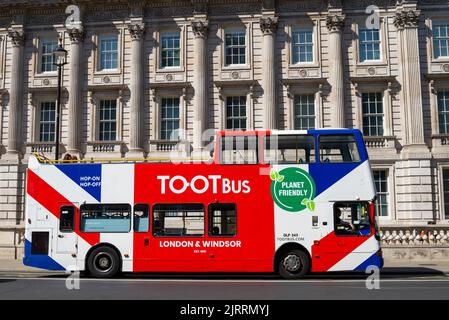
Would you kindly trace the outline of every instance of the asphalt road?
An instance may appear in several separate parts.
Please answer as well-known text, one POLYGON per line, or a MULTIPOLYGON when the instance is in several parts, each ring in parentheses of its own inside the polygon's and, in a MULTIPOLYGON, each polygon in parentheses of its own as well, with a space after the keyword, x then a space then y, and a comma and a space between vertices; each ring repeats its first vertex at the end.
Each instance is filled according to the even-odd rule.
MULTIPOLYGON (((190 274, 185 275, 173 274, 152 274, 124 275, 118 278, 109 280, 86 278, 82 278, 79 282, 79 289, 68 290, 66 287, 67 275, 63 274, 0 272, 0 299, 167 299, 171 300, 220 299, 224 300, 233 299, 256 300, 273 299, 299 300, 312 299, 449 299, 449 275, 426 268, 410 269, 403 268, 395 270, 386 270, 381 273, 379 284, 380 288, 368 290, 366 286, 366 274, 326 274, 309 276, 301 280, 284 280, 274 275, 268 274, 204 274, 200 275, 190 274)), ((72 281, 68 283, 73 285, 72 281)))

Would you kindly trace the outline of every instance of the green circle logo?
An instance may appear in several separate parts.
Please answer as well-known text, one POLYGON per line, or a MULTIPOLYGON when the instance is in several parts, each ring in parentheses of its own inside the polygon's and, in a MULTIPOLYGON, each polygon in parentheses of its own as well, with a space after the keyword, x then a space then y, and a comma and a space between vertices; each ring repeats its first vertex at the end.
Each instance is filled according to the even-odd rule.
POLYGON ((303 211, 301 210, 307 209, 314 212, 315 206, 313 201, 316 189, 314 181, 310 174, 304 170, 297 168, 292 167, 286 168, 278 172, 273 169, 270 172, 270 177, 272 181, 271 186, 271 194, 274 201, 279 207, 287 211, 294 212, 303 211))

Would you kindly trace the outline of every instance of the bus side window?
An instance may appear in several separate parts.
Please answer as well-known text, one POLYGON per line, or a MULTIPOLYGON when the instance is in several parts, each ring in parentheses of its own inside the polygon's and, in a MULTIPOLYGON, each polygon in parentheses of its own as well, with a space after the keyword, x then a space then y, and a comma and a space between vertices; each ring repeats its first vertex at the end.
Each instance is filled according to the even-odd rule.
POLYGON ((61 206, 60 211, 59 228, 61 232, 72 232, 74 231, 74 227, 75 209, 73 206, 61 206))
POLYGON ((152 228, 153 236, 157 237, 162 236, 181 237, 196 236, 196 237, 204 235, 204 207, 202 204, 186 203, 181 204, 154 204, 152 209, 153 213, 153 224, 152 228))
POLYGON ((148 232, 149 228, 149 205, 147 204, 135 204, 134 207, 134 231, 137 232, 148 232))
POLYGON ((209 236, 235 236, 236 234, 236 204, 225 204, 215 203, 209 205, 209 236))
POLYGON ((126 233, 130 231, 131 227, 131 206, 128 204, 83 204, 80 208, 81 213, 80 218, 80 231, 85 232, 119 232, 126 233))
POLYGON ((369 214, 369 202, 349 202, 347 203, 339 203, 335 204, 334 209, 334 228, 336 235, 344 235, 367 236, 371 234, 371 226, 369 214))
POLYGON ((343 135, 332 135, 328 134, 326 135, 320 135, 319 137, 320 161, 324 163, 345 163, 360 162, 360 156, 358 150, 356 141, 354 135, 347 134, 343 135))
POLYGON ((315 138, 310 135, 268 135, 264 137, 264 163, 283 164, 292 164, 315 163, 315 138))
POLYGON ((258 164, 258 144, 256 135, 238 135, 236 136, 225 136, 221 137, 220 144, 220 164, 258 164))

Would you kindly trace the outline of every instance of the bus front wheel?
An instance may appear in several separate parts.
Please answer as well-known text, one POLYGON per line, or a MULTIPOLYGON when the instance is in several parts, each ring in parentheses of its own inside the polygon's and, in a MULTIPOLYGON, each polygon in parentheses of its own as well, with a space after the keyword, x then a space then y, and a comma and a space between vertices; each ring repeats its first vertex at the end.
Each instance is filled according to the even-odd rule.
POLYGON ((286 279, 295 279, 302 278, 308 271, 310 267, 310 263, 308 255, 304 252, 300 250, 288 250, 280 257, 279 262, 278 268, 280 276, 286 279))
POLYGON ((98 278, 110 278, 117 274, 120 268, 120 260, 117 252, 113 249, 104 245, 103 247, 99 247, 93 250, 89 256, 87 263, 88 269, 91 275, 98 278))

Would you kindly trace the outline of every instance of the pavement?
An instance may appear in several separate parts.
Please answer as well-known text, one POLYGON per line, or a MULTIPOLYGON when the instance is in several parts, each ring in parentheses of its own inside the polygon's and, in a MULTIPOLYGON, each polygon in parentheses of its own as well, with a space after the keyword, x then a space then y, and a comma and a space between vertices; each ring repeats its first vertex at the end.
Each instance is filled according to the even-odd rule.
POLYGON ((0 260, 0 300, 20 299, 150 299, 179 300, 183 299, 196 300, 256 300, 279 299, 287 300, 330 299, 412 299, 440 299, 449 300, 449 261, 427 261, 414 262, 387 261, 381 273, 379 282, 374 282, 364 273, 350 273, 346 272, 315 274, 309 275, 300 280, 285 280, 273 274, 234 274, 212 273, 195 274, 163 273, 125 274, 113 279, 97 279, 86 277, 79 279, 70 278, 63 272, 46 271, 22 266, 21 261, 7 260, 0 260))

